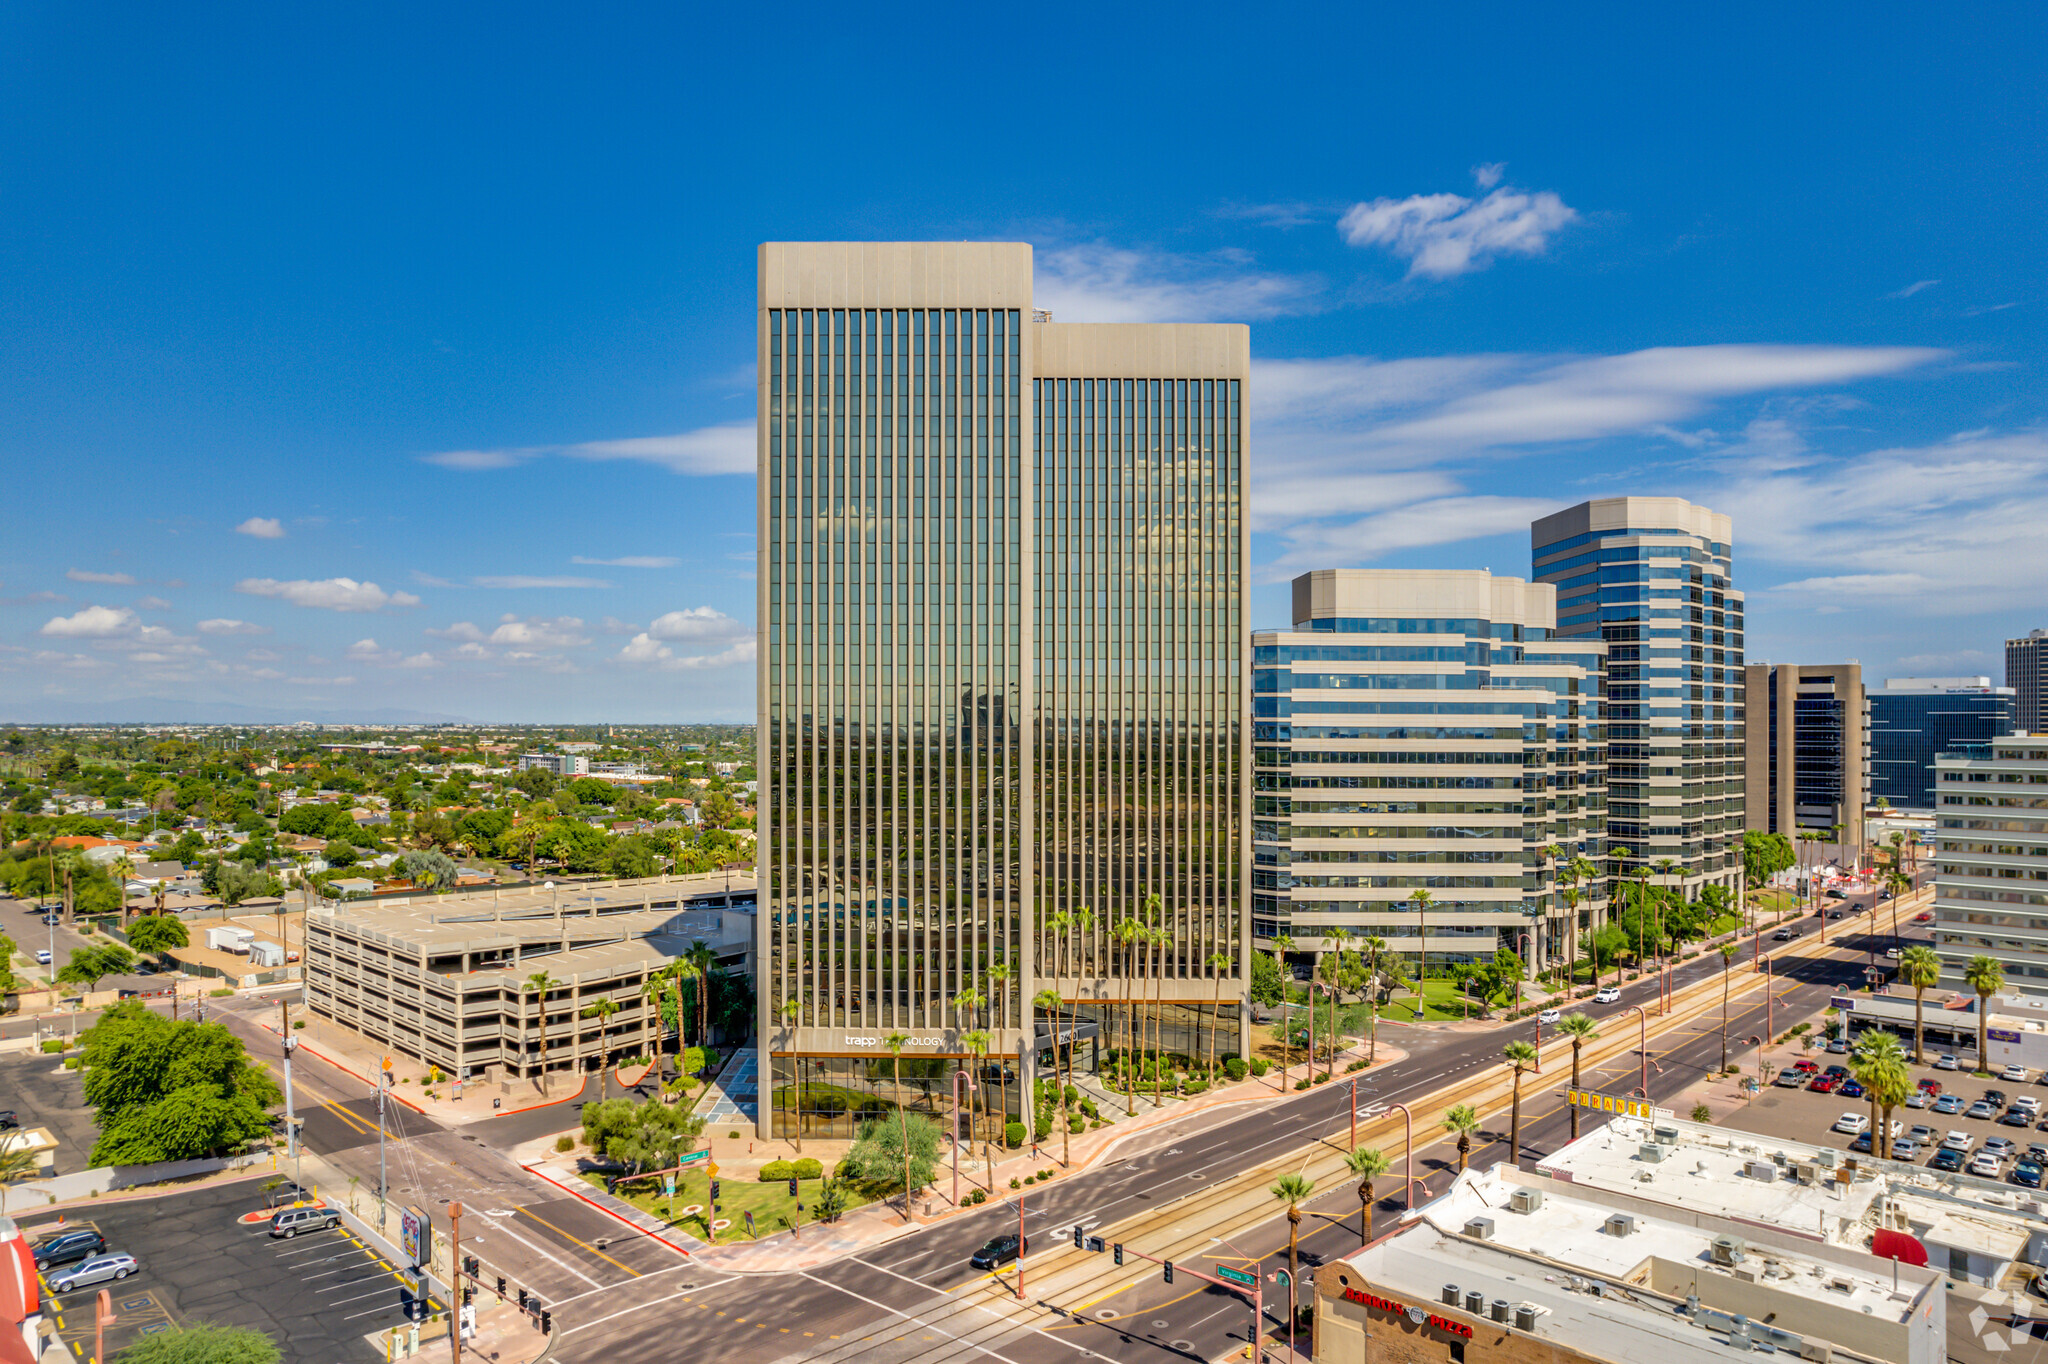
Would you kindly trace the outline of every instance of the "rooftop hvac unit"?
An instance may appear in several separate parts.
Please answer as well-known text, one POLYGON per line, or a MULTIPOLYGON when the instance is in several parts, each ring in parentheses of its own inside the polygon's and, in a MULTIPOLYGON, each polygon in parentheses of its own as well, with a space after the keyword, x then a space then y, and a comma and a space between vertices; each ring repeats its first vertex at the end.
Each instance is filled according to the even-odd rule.
POLYGON ((1774 1182, 1777 1176, 1777 1166, 1767 1161, 1750 1161, 1744 1168, 1744 1172, 1754 1179, 1767 1183, 1774 1182))
POLYGON ((1608 1234, 1618 1237, 1626 1237, 1634 1232, 1634 1219, 1632 1215, 1616 1213, 1607 1218, 1604 1225, 1608 1234))
POLYGON ((1830 1148, 1817 1148, 1813 1154, 1813 1162, 1826 1169, 1833 1170, 1838 1165, 1838 1153, 1830 1148))
POLYGON ((1819 1183, 1821 1179, 1821 1169, 1816 1163, 1809 1161, 1801 1161, 1794 1168, 1795 1177, 1799 1183, 1810 1185, 1819 1183))
POLYGON ((1474 1315, 1478 1315, 1483 1313, 1485 1301, 1485 1295, 1480 1291, 1467 1289, 1464 1295, 1464 1310, 1474 1315))
POLYGON ((1511 1305, 1505 1298, 1496 1298, 1491 1300, 1490 1307, 1490 1316, 1493 1321, 1499 1323, 1507 1323, 1511 1317, 1511 1305))
POLYGON ((1540 1210, 1543 1205, 1544 1194, 1542 1190, 1533 1188, 1518 1188, 1513 1191, 1510 1197, 1510 1207, 1517 1213, 1530 1214, 1540 1210))
POLYGON ((1657 1143, 1642 1143, 1639 1147, 1639 1159, 1652 1163, 1661 1163, 1670 1153, 1670 1148, 1657 1143))
POLYGON ((1672 1126, 1656 1126, 1653 1133, 1655 1140, 1661 1143, 1673 1145, 1677 1144, 1679 1137, 1679 1130, 1672 1126))
POLYGON ((1475 1239, 1489 1240, 1493 1238, 1495 1230, 1494 1218, 1471 1218, 1465 1225, 1464 1234, 1475 1239))
POLYGON ((1460 1296, 1458 1286, 1454 1284, 1445 1284, 1441 1292, 1441 1300, 1443 1304, 1454 1307, 1458 1305, 1460 1296))
POLYGON ((1717 1235, 1711 1241, 1711 1254, 1714 1264, 1731 1265, 1741 1262, 1746 1256, 1747 1245, 1743 1238, 1731 1235, 1717 1235))
POLYGON ((1537 1311, 1533 1304, 1521 1303, 1514 1309, 1514 1328, 1521 1331, 1533 1331, 1537 1316, 1537 1311))

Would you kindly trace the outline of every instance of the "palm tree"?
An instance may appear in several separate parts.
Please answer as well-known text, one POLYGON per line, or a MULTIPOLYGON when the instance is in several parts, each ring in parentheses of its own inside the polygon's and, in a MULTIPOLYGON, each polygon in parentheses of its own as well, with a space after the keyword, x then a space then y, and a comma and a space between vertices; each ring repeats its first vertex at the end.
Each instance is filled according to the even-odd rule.
POLYGON ((1053 1016, 1052 1034, 1054 1043, 1054 1081, 1059 1090, 1059 1109, 1062 1138, 1062 1163, 1070 1165, 1070 1144, 1071 1130, 1066 1080, 1061 1070, 1062 1060, 1070 1067, 1072 1056, 1072 1041, 1070 1036, 1065 1045, 1061 1045, 1060 1030, 1062 999, 1056 991, 1048 989, 1039 992, 1033 999, 1034 1008, 1053 1016))
POLYGON ((1970 958, 1963 973, 1965 981, 1978 996, 1978 1030, 1977 1067, 1980 1072, 1988 1068, 1987 1049, 1988 999, 2001 988, 2003 981, 2003 966, 1995 959, 1984 954, 1970 958))
POLYGON ((1729 973, 1730 965, 1740 949, 1738 943, 1723 943, 1718 950, 1723 962, 1723 979, 1724 987, 1723 1014, 1721 1030, 1721 1071, 1725 1073, 1728 1069, 1728 1036, 1730 980, 1729 973))
POLYGON ((1919 943, 1902 950, 1899 965, 1899 978, 1913 989, 1915 994, 1915 1025, 1913 1059, 1915 1064, 1924 1064, 1923 1039, 1923 1005, 1925 992, 1938 983, 1941 971, 1941 961, 1933 948, 1919 943))
MULTIPOLYGON (((1556 1022, 1556 1030, 1571 1038, 1571 1089, 1579 1089, 1579 1050, 1599 1034, 1599 1025, 1583 1014, 1566 1014, 1556 1022)), ((1579 1106, 1571 1103, 1571 1139, 1579 1142, 1579 1106)))
MULTIPOLYGON (((1662 926, 1662 911, 1663 897, 1658 897, 1655 902, 1656 908, 1656 932, 1660 961, 1665 954, 1665 937, 1662 926)), ((1670 857, 1660 858, 1656 866, 1658 874, 1668 878, 1676 878, 1682 869, 1670 857)))
POLYGON ((1135 974, 1136 944, 1143 931, 1134 918, 1126 917, 1117 922, 1111 933, 1113 939, 1125 949, 1124 987, 1126 994, 1126 1027, 1125 1046, 1120 1058, 1123 1084, 1127 1099, 1127 1116, 1134 1116, 1137 1079, 1137 1069, 1132 1057, 1136 1044, 1138 1021, 1137 997, 1133 992, 1132 979, 1135 974))
POLYGON ((6 1190, 9 1183, 32 1175, 37 1169, 36 1153, 24 1143, 11 1144, 0 1144, 0 1217, 6 1217, 6 1190))
POLYGON ((1060 967, 1072 922, 1072 915, 1065 910, 1051 915, 1047 922, 1052 937, 1051 954, 1055 965, 1054 976, 1077 973, 1069 971, 1060 971, 1060 967))
POLYGON ((1287 1021, 1290 1002, 1289 997, 1289 974, 1286 959, 1287 954, 1294 950, 1294 942, 1291 935, 1281 934, 1273 940, 1273 955, 1280 974, 1282 1019, 1281 1038, 1282 1066, 1281 1091, 1285 1093, 1291 1052, 1291 1030, 1287 1021))
MULTIPOLYGON (((977 1030, 965 1033, 960 1040, 975 1062, 975 1070, 978 1076, 985 1068, 984 1062, 988 1054, 991 1040, 988 1032, 977 1030)), ((988 1165, 988 1186, 993 1193, 994 1163, 984 1121, 983 1130, 984 1158, 988 1165)), ((970 1099, 970 1145, 972 1137, 972 1104, 970 1099)), ((983 1108, 985 1113, 987 1107, 984 1102, 983 1108)))
POLYGON ((67 847, 53 853, 52 868, 63 877, 64 886, 63 895, 64 914, 66 924, 75 926, 76 918, 74 888, 74 878, 89 868, 78 848, 67 847))
POLYGON ((1521 1078, 1525 1070, 1534 1065, 1537 1060, 1536 1048, 1527 1040, 1510 1041, 1503 1049, 1503 1058, 1510 1065, 1513 1075, 1513 1086, 1511 1108, 1510 1161, 1518 1164, 1520 1153, 1519 1135, 1521 1078))
POLYGON ((1096 916, 1092 908, 1084 906, 1075 911, 1073 918, 1073 928, 1075 936, 1076 956, 1084 974, 1094 960, 1093 944, 1096 916))
MULTIPOLYGON (((1288 1255, 1290 1295, 1294 1292, 1293 1285, 1298 1283, 1298 1232, 1302 1217, 1300 1207, 1312 1194, 1315 1182, 1300 1174, 1288 1174, 1280 1177, 1269 1191, 1273 1198, 1286 1204, 1290 1227, 1288 1255)), ((1289 1327, 1291 1336, 1294 1328, 1294 1312, 1290 1303, 1289 1327)))
POLYGON ((1363 941, 1364 954, 1366 958, 1369 1044, 1368 1068, 1376 1061, 1376 1024, 1380 962, 1387 952, 1388 944, 1385 938, 1377 935, 1366 935, 1363 941))
POLYGON ((911 1167, 907 1128, 907 1110, 902 1100, 900 1065, 901 1052, 910 1039, 902 1032, 892 1032, 883 1041, 883 1046, 891 1053, 896 1105, 898 1109, 904 1160, 904 1211, 906 1223, 912 1220, 911 1204, 912 1194, 910 1174, 911 1167))
POLYGON ((1891 1111, 1911 1093, 1911 1084, 1903 1048, 1897 1037, 1887 1029, 1871 1029, 1860 1037, 1849 1059, 1849 1070, 1865 1088, 1872 1112, 1872 1154, 1882 1158, 1889 1158, 1889 1124, 1891 1111))
POLYGON ((1164 1008, 1163 993, 1167 950, 1172 944, 1172 933, 1162 925, 1148 929, 1153 995, 1152 1019, 1154 1072, 1153 1093, 1155 1109, 1162 1104, 1161 1092, 1166 1066, 1164 1058, 1164 1008))
POLYGON ((1420 947, 1420 961, 1416 982, 1417 1004, 1415 1018, 1419 1019, 1426 999, 1427 959, 1427 935, 1426 912, 1433 902, 1433 897, 1427 889, 1418 887, 1408 896, 1408 901, 1415 906, 1418 916, 1420 947))
POLYGON ((1480 1120, 1475 1107, 1469 1104, 1458 1104, 1447 1110, 1441 1121, 1441 1126, 1446 1132, 1455 1133, 1457 1138, 1458 1168, 1461 1173, 1466 1169, 1473 1135, 1480 1129, 1480 1120))
POLYGON ((649 972, 643 978, 639 992, 643 1002, 642 1017, 642 1052, 655 1066, 656 1079, 659 1079, 659 1053, 653 1041, 653 1024, 658 1015, 660 997, 666 986, 659 972, 649 972))
POLYGON ((621 1010, 621 1006, 616 1000, 607 997, 596 1000, 581 1010, 581 1017, 600 1019, 599 1051, 601 1071, 608 1062, 610 1050, 607 1029, 610 1018, 621 1010))
MULTIPOLYGON (((801 1143, 804 1112, 801 1097, 801 1065, 798 1061, 792 1095, 794 1120, 792 1126, 796 1153, 801 1157, 801 1143)), ((794 1032, 802 1011, 802 1000, 800 995, 793 995, 783 1001, 780 1011, 785 1026, 789 1031, 789 1042, 794 1052, 794 1032)), ((680 998, 678 993, 679 1013, 679 1039, 681 1029, 680 998)))
POLYGON ((1216 1068, 1216 1046, 1221 1017, 1221 988, 1225 973, 1230 967, 1232 960, 1230 953, 1219 951, 1210 956, 1205 963, 1212 973, 1215 992, 1207 1064, 1212 1079, 1216 1068))
MULTIPOLYGON (((129 920, 127 884, 134 874, 135 864, 127 852, 123 851, 108 865, 120 891, 121 913, 121 923, 125 926, 129 920)), ((283 938, 282 927, 282 905, 279 911, 281 943, 283 938)))
POLYGON ((1891 904, 1892 934, 1895 945, 1899 939, 1898 916, 1901 897, 1911 889, 1911 880, 1895 867, 1886 874, 1885 882, 1891 904))
MULTIPOLYGON (((1008 962, 998 962, 987 970, 986 977, 990 985, 989 993, 994 1027, 1000 1030, 1007 1022, 1008 986, 1016 971, 1008 962)), ((1008 1073, 1007 1060, 1000 1063, 999 1081, 1001 1089, 1001 1110, 1007 1123, 1007 1091, 1008 1073)), ((1020 1110, 1028 1109, 1020 1093, 1020 1110)), ((1030 1122, 1027 1117, 1027 1132, 1030 1122)))
POLYGON ((542 801, 533 801, 516 816, 508 831, 518 838, 523 838, 527 846, 526 871, 530 882, 535 874, 535 854, 538 842, 558 813, 552 805, 542 801))
POLYGON ((700 1022, 699 1035, 700 1044, 709 1046, 709 997, 712 972, 717 960, 717 952, 702 940, 693 940, 692 945, 683 956, 695 966, 700 984, 697 990, 700 1022))
POLYGON ((1346 1153, 1345 1162, 1350 1172, 1361 1177, 1358 1191, 1361 1203, 1361 1249, 1371 1241, 1373 1207, 1376 1200, 1374 1194, 1374 1180, 1390 1168, 1390 1159, 1382 1149, 1360 1147, 1346 1153))
POLYGON ((682 1068, 684 1054, 687 1048, 688 1016, 685 1010, 683 995, 683 984, 685 980, 693 981, 692 994, 702 994, 701 987, 694 983, 701 979, 701 972, 695 963, 686 954, 672 962, 669 968, 669 977, 674 990, 678 1015, 678 1071, 682 1068))
POLYGON ((544 1097, 548 1094, 547 1033, 547 995, 561 984, 544 970, 529 976, 524 984, 526 991, 538 995, 540 1012, 539 1021, 540 1071, 541 1089, 544 1097))

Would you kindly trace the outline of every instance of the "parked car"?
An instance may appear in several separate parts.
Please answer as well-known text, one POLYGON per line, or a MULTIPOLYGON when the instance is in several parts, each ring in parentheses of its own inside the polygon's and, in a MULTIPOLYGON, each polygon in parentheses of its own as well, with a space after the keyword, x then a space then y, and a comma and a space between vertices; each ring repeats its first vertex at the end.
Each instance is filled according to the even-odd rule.
POLYGON ((1897 1138, 1892 1144, 1890 1154, 1892 1159, 1900 1161, 1918 1160, 1923 1145, 1911 1136, 1897 1138))
POLYGON ((2034 1119, 2033 1115, 2030 1111, 2015 1106, 2002 1113, 1997 1120, 1999 1124, 2024 1128, 2030 1127, 2034 1119))
POLYGON ((1609 985, 1597 990, 1592 1001, 1597 1004, 1609 1004, 1619 1002, 1621 993, 1618 987, 1609 985))
POLYGON ((1850 1152, 1860 1154, 1870 1154, 1873 1150, 1873 1142, 1871 1134, 1867 1132, 1856 1137, 1850 1144, 1848 1148, 1850 1152))
POLYGON ((1926 1090, 1917 1090, 1905 1100, 1905 1106, 1914 1109, 1926 1109, 1935 1101, 1935 1096, 1926 1090))
POLYGON ((1965 1116, 1974 1120, 1989 1120, 1997 1117, 2000 1111, 1997 1106, 1985 1100, 1979 1100, 1968 1107, 1965 1116))
POLYGON ((1846 1054, 1851 1050, 1850 1045, 1846 1038, 1835 1038, 1828 1042, 1825 1049, 1829 1054, 1846 1054))
POLYGON ((1779 1073, 1773 1082, 1776 1087, 1789 1088, 1802 1088, 1807 1082, 1807 1076, 1801 1072, 1789 1069, 1779 1073))
POLYGON ((2037 1096, 2021 1095, 2012 1099, 2011 1106, 2025 1110, 2038 1115, 2041 1105, 2041 1101, 2037 1096))
POLYGON ((1858 1099, 1865 1097, 1866 1091, 1860 1082, 1852 1078, 1841 1081, 1835 1092, 1843 1098, 1858 1099))
POLYGON ((59 1294, 69 1293, 76 1288, 107 1281, 124 1279, 138 1270, 140 1266, 134 1256, 124 1253, 114 1253, 95 1256, 85 1260, 74 1268, 52 1278, 52 1288, 59 1294))
POLYGON ((1960 1151, 1945 1146, 1938 1150, 1929 1162, 1928 1168, 1938 1171, 1951 1173, 1961 1171, 1965 1164, 1965 1155, 1960 1151))
POLYGON ((2027 1068, 2023 1065, 2015 1063, 2005 1067, 2000 1074, 2000 1080, 2007 1082, 2022 1083, 2026 1082, 2028 1075, 2027 1068))
POLYGON ((1994 1136, 1985 1140, 1983 1150, 2003 1159, 2008 1158, 2016 1154, 2017 1150, 2016 1144, 2008 1138, 2001 1136, 1994 1136))
POLYGON ((307 1206, 279 1209, 271 1220, 269 1235, 274 1238, 280 1237, 289 1239, 300 1233, 334 1229, 339 1223, 338 1209, 307 1206))
POLYGON ((1845 1112, 1839 1116, 1832 1128, 1833 1132, 1853 1134, 1866 1132, 1870 1126, 1870 1121, 1867 1115, 1854 1112, 1845 1112))
POLYGON ((970 1258, 971 1268, 988 1270, 1017 1260, 1021 1253, 1028 1253, 1028 1238, 1022 1239, 1020 1251, 1020 1238, 1014 1234, 1005 1234, 990 1239, 970 1258))
POLYGON ((1941 1082, 1931 1077, 1923 1077, 1918 1080, 1916 1088, 1937 1096, 1944 1090, 1941 1082))
POLYGON ((49 965, 52 959, 52 955, 49 949, 45 948, 38 948, 35 953, 35 959, 38 965, 49 965))
POLYGON ((2048 1164, 2048 1144, 2040 1143, 2029 1143, 2026 1149, 2027 1158, 2032 1159, 2039 1163, 2048 1164))
POLYGON ((2002 1164, 1996 1157, 1985 1154, 1980 1154, 1971 1160, 1966 1172, 1975 1177, 1991 1179, 1997 1178, 2001 1172, 2002 1164))
POLYGON ((12 1110, 0 1110, 0 1131, 5 1131, 17 1128, 21 1125, 17 1113, 12 1110))
POLYGON ((1820 1071, 1819 1063, 1808 1058, 1802 1058, 1792 1063, 1791 1069, 1810 1074, 1820 1071))
POLYGON ((107 1251, 106 1241, 98 1231, 86 1229, 57 1233, 37 1243, 32 1254, 38 1269, 46 1269, 54 1265, 65 1264, 107 1251))
POLYGON ((1955 1071, 1960 1069, 1959 1059, 1954 1054, 1940 1054, 1933 1064, 1933 1068, 1938 1070, 1955 1071))
POLYGON ((2019 1160, 2015 1165, 2008 1178, 2011 1183, 2028 1188, 2041 1188, 2043 1181, 2043 1165, 2032 1157, 2019 1160))
POLYGON ((2002 1108, 2007 1104, 2007 1096, 2003 1090, 1993 1088, 1985 1091, 1983 1095, 1983 1100, 2002 1108))
POLYGON ((1932 922, 1934 918, 1933 912, 1923 912, 1915 916, 1914 922, 1919 923, 1925 923, 1932 922))
POLYGON ((1562 1010, 1555 1008, 1550 1008, 1540 1012, 1538 1016, 1538 1024, 1555 1024, 1559 1022, 1562 1016, 1562 1010))
POLYGON ((1847 1077, 1849 1073, 1848 1069, 1845 1065, 1837 1064, 1828 1065, 1823 1073, 1838 1080, 1847 1077))
POLYGON ((1943 1094, 1937 1098, 1932 1107, 1932 1112, 1941 1115, 1952 1115, 1962 1111, 1964 1104, 1959 1096, 1952 1094, 1943 1094))
POLYGON ((1943 1148, 1960 1152, 1968 1152, 1975 1143, 1975 1139, 1970 1133, 1960 1130, 1951 1130, 1947 1134, 1942 1143, 1943 1148))
POLYGON ((1813 1080, 1808 1087, 1810 1092, 1821 1094, 1832 1094, 1841 1082, 1837 1077, 1822 1075, 1813 1080))
POLYGON ((1923 1144, 1932 1142, 1937 1135, 1935 1129, 1925 1123, 1916 1123, 1906 1133, 1907 1137, 1923 1144))
POLYGON ((1901 951, 1898 947, 1887 948, 1883 955, 1886 959, 1895 961, 1901 959, 1901 951))

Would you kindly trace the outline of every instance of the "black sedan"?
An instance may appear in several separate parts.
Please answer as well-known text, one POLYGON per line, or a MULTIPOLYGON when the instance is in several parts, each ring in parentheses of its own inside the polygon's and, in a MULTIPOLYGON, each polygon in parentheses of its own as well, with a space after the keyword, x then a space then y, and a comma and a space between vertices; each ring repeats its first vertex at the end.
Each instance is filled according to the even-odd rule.
POLYGON ((1933 1170, 1952 1173, 1961 1171, 1965 1164, 1966 1158, 1963 1152, 1946 1148, 1937 1151, 1934 1157, 1929 1161, 1928 1168, 1933 1170))
POLYGON ((2009 1109, 1997 1119, 1998 1124, 2025 1128, 2032 1124, 2032 1115, 2024 1108, 2015 1107, 2009 1109))
POLYGON ((991 1238, 970 1258, 970 1266, 976 1269, 990 1270, 1019 1259, 1021 1253, 1028 1253, 1028 1238, 1022 1239, 1020 1251, 1020 1238, 1013 1233, 991 1238))
POLYGON ((2037 1189, 2042 1187, 2043 1179, 2043 1168, 2041 1164, 2031 1159, 2021 1159, 2008 1176, 2009 1182, 2020 1186, 2037 1189))

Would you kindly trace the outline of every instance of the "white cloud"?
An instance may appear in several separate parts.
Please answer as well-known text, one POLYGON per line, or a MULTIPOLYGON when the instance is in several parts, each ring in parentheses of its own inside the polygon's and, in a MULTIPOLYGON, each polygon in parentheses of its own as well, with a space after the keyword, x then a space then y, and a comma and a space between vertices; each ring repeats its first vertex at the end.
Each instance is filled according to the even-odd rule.
POLYGON ((667 671, 697 670, 721 668, 755 661, 757 643, 751 637, 740 640, 718 653, 679 656, 647 632, 636 636, 620 649, 618 657, 623 663, 653 665, 667 671))
POLYGON ((375 583, 339 577, 323 580, 304 580, 244 579, 236 584, 235 590, 250 595, 284 600, 298 606, 353 613, 419 606, 421 598, 402 591, 388 593, 375 583))
POLYGON ((1918 281, 1901 289, 1885 295, 1884 298, 1893 300, 1909 298, 1921 291, 1934 287, 1941 283, 1938 278, 1918 281))
MULTIPOLYGON (((1346 524, 1318 524, 1291 528, 1286 535, 1290 548, 1265 571, 1270 579, 1279 580, 1310 569, 1366 562, 1405 550, 1495 535, 1525 532, 1531 521, 1558 508, 1555 498, 1520 498, 1496 496, 1453 496, 1411 503, 1346 524)), ((1501 571, 1518 574, 1519 566, 1508 566, 1501 571)))
POLYGON ((681 560, 671 556, 627 556, 610 559, 589 558, 580 556, 573 556, 571 562, 578 565, 655 569, 663 569, 676 566, 681 560))
POLYGON ((656 641, 648 634, 643 632, 636 635, 619 651, 618 657, 623 660, 638 663, 659 661, 672 657, 672 650, 656 641))
POLYGON ((471 641, 460 644, 453 652, 453 656, 460 659, 473 661, 478 660, 487 660, 494 657, 491 651, 478 642, 471 641))
POLYGON ((346 686, 355 684, 356 678, 352 676, 321 677, 313 676, 293 676, 282 679, 291 685, 304 686, 346 686))
POLYGON ((441 661, 425 651, 400 659, 396 665, 401 669, 420 670, 437 668, 443 666, 441 661))
POLYGON ((201 634, 218 636, 235 635, 260 635, 270 633, 267 628, 253 623, 231 618, 215 618, 199 621, 196 627, 201 634))
POLYGON ((380 646, 374 638, 365 638, 349 646, 345 652, 345 657, 354 660, 378 662, 393 660, 399 657, 395 651, 387 650, 380 646))
POLYGON ((1098 322, 1246 321, 1311 310, 1323 286, 1317 278, 1249 270, 1235 254, 1208 258, 1131 250, 1098 243, 1051 249, 1036 254, 1033 305, 1052 313, 1056 321, 1098 322))
POLYGON ((559 649, 586 645, 591 641, 583 632, 585 623, 579 618, 565 616, 556 618, 537 617, 524 619, 508 617, 491 632, 488 642, 498 646, 517 649, 559 649))
POLYGON ((135 602, 136 610, 163 611, 174 609, 171 602, 152 595, 142 597, 135 602))
POLYGON ((251 517, 234 527, 236 533, 256 538, 269 539, 278 539, 285 538, 286 532, 280 520, 273 518, 251 517))
POLYGON ((1505 163, 1488 163, 1472 167, 1472 175, 1479 188, 1483 190, 1491 190, 1501 182, 1505 171, 1505 163))
POLYGON ((557 576, 508 575, 475 577, 471 579, 472 584, 479 587, 497 589, 609 589, 613 584, 603 580, 583 577, 557 576))
POLYGON ((750 628, 715 608, 700 606, 665 613, 651 621, 646 633, 656 640, 680 640, 729 638, 748 632, 750 628))
POLYGON ((42 626, 39 632, 43 636, 65 638, 108 639, 136 633, 140 620, 131 609, 90 605, 69 616, 52 618, 42 626))
MULTIPOLYGON (((1379 247, 1410 263, 1409 276, 1442 279, 1485 268, 1499 255, 1538 256, 1548 249, 1552 236, 1579 216, 1555 192, 1492 188, 1481 200, 1450 193, 1416 195, 1403 199, 1382 198, 1353 205, 1339 220, 1338 231, 1352 247, 1379 247)), ((1497 184, 1500 166, 1486 166, 1474 171, 1483 189, 1497 184)))
POLYGON ((439 452, 421 456, 423 461, 459 471, 484 471, 510 468, 550 455, 593 461, 629 460, 654 464, 677 474, 696 475, 752 474, 757 464, 755 423, 748 421, 716 425, 675 434, 566 444, 439 452))
POLYGON ((137 580, 130 574, 117 572, 109 573, 75 569, 70 569, 65 576, 72 581, 92 584, 134 586, 137 580))
POLYGON ((423 632, 429 636, 458 641, 479 642, 486 638, 486 632, 472 622, 462 621, 443 628, 429 627, 423 632))

